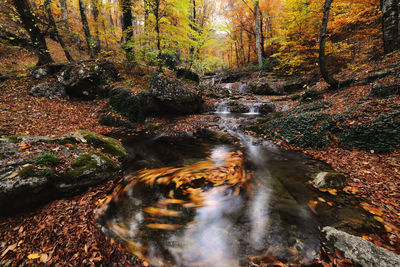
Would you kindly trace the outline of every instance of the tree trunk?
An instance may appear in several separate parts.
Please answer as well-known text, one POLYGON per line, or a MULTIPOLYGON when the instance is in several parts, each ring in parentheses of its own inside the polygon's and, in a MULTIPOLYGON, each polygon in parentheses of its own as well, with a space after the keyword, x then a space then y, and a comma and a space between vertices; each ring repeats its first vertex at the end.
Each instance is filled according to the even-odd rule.
POLYGON ((82 24, 84 32, 90 58, 94 58, 95 56, 95 52, 93 48, 93 40, 90 33, 90 30, 88 22, 85 11, 85 7, 84 0, 79 0, 79 7, 81 19, 82 24))
POLYGON ((70 54, 63 40, 60 35, 53 16, 52 14, 51 7, 51 0, 45 0, 45 4, 44 2, 46 12, 47 12, 49 23, 49 25, 58 42, 59 42, 63 50, 68 61, 72 62, 73 60, 72 56, 70 54))
POLYGON ((262 59, 262 54, 260 42, 260 38, 259 21, 259 11, 258 13, 259 7, 259 0, 256 0, 254 6, 255 25, 256 44, 257 50, 258 66, 261 68, 263 64, 262 59))
POLYGON ((28 34, 30 38, 37 56, 38 60, 37 65, 42 65, 47 64, 53 62, 46 43, 45 38, 43 34, 37 25, 36 17, 32 14, 28 0, 13 0, 13 3, 20 17, 24 27, 28 34))
POLYGON ((128 62, 133 62, 135 59, 135 53, 133 43, 133 25, 132 21, 133 19, 131 5, 131 0, 122 0, 122 26, 123 34, 125 41, 126 42, 122 45, 125 51, 128 62))
POLYGON ((383 37, 384 49, 385 55, 399 49, 399 15, 398 8, 399 0, 381 0, 382 16, 382 23, 383 37))
POLYGON ((266 58, 265 43, 265 39, 263 25, 264 27, 263 22, 263 16, 261 10, 259 12, 260 20, 259 18, 260 24, 260 32, 261 44, 262 58, 266 58))
POLYGON ((100 1, 98 0, 91 0, 92 8, 92 13, 94 20, 95 41, 95 45, 94 49, 96 54, 100 52, 101 48, 100 38, 99 27, 99 21, 98 19, 99 15, 99 11, 100 1))
POLYGON ((67 0, 60 0, 61 9, 61 13, 63 21, 66 23, 68 22, 68 15, 67 0))
POLYGON ((326 35, 330 9, 333 0, 326 0, 325 3, 324 7, 322 23, 321 30, 320 39, 319 60, 320 69, 322 76, 327 83, 334 89, 338 89, 340 85, 340 82, 331 76, 328 71, 326 64, 325 45, 326 47, 326 35))

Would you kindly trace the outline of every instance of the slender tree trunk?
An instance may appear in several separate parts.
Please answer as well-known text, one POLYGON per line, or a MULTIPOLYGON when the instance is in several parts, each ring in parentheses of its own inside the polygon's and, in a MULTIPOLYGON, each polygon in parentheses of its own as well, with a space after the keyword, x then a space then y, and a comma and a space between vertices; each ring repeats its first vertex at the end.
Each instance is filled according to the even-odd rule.
POLYGON ((154 3, 153 7, 153 11, 156 21, 155 30, 156 28, 157 42, 158 55, 159 63, 159 69, 161 72, 162 68, 162 56, 161 43, 160 24, 160 0, 155 0, 154 3))
POLYGON ((338 89, 340 85, 340 82, 331 76, 327 68, 326 61, 325 49, 326 43, 326 35, 330 9, 333 0, 326 0, 325 3, 324 7, 322 23, 320 37, 319 61, 320 69, 322 76, 327 83, 334 89, 338 89))
POLYGON ((385 55, 399 49, 399 13, 398 9, 399 1, 397 0, 381 0, 382 16, 382 23, 383 37, 384 49, 385 55))
POLYGON ((88 22, 85 11, 85 7, 84 0, 79 0, 79 7, 81 19, 82 24, 84 32, 90 58, 94 58, 95 56, 95 52, 93 48, 93 41, 92 37, 90 33, 90 30, 88 22))
MULTIPOLYGON (((194 0, 192 0, 192 4, 193 6, 191 11, 190 20, 191 21, 190 26, 193 31, 197 31, 196 23, 197 23, 196 5, 196 1, 194 0)), ((191 56, 193 55, 194 51, 195 50, 193 46, 191 46, 189 52, 191 56)), ((194 37, 192 35, 191 39, 195 41, 196 41, 194 37)))
POLYGON ((32 14, 28 0, 13 0, 13 3, 20 17, 24 27, 28 34, 34 47, 38 60, 37 65, 42 65, 47 64, 53 62, 46 43, 45 38, 43 34, 37 25, 36 17, 32 14))
POLYGON ((251 34, 249 32, 248 35, 248 44, 247 59, 247 63, 250 63, 251 57, 251 40, 252 42, 251 38, 251 34))
POLYGON ((61 9, 61 13, 63 21, 66 23, 68 22, 68 15, 67 0, 60 0, 61 9))
POLYGON ((263 21, 263 15, 260 9, 259 13, 260 19, 260 34, 261 44, 262 58, 266 58, 265 46, 264 42, 265 43, 264 29, 262 28, 264 28, 263 21))
POLYGON ((68 50, 60 34, 59 33, 58 29, 51 11, 51 0, 45 0, 44 5, 45 3, 45 9, 47 13, 50 27, 57 40, 60 44, 68 61, 72 62, 74 60, 73 59, 68 50))
POLYGON ((132 21, 133 19, 131 5, 131 0, 122 0, 122 26, 123 34, 125 42, 123 45, 123 47, 125 51, 128 62, 134 62, 135 58, 135 56, 133 44, 133 25, 132 21))
POLYGON ((92 8, 92 13, 94 20, 95 41, 95 45, 94 49, 96 54, 100 52, 101 48, 100 36, 99 29, 99 13, 100 1, 98 0, 91 0, 92 8))
POLYGON ((259 21, 259 0, 256 0, 254 6, 255 25, 255 29, 256 41, 257 52, 258 64, 260 68, 261 68, 263 64, 262 59, 262 55, 260 42, 260 38, 259 21))

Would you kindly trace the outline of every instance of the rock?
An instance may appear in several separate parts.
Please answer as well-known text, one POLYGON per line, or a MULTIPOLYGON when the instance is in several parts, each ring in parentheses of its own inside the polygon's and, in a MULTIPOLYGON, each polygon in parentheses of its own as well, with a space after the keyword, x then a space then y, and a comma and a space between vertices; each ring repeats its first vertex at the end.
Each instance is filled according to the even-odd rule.
POLYGON ((312 181, 314 185, 315 185, 319 188, 335 188, 342 187, 346 184, 347 180, 347 179, 343 174, 334 172, 319 172, 312 181))
POLYGON ((178 114, 188 114, 195 113, 200 111, 202 102, 202 98, 198 95, 189 90, 182 82, 177 79, 173 77, 168 77, 164 74, 160 73, 155 73, 151 80, 149 89, 150 93, 157 101, 163 109, 166 112, 178 114))
POLYGON ((205 138, 223 143, 228 144, 234 143, 233 142, 233 138, 227 133, 216 129, 208 128, 201 128, 196 132, 196 136, 203 138, 205 138))
POLYGON ((118 158, 119 161, 124 161, 128 155, 123 147, 119 141, 115 139, 94 133, 86 131, 78 131, 78 133, 82 135, 84 139, 86 139, 87 143, 92 146, 96 148, 100 148, 103 153, 108 153, 118 158))
POLYGON ((193 81, 193 82, 200 83, 200 76, 196 73, 190 70, 180 68, 180 69, 177 70, 177 76, 178 78, 182 78, 193 81))
POLYGON ((42 136, 11 136, 0 139, 0 204, 1 216, 11 213, 33 207, 60 196, 74 194, 108 179, 114 178, 120 170, 123 162, 127 157, 127 153, 118 140, 86 131, 82 131, 57 138, 42 136), (58 168, 60 154, 65 158, 76 157, 72 164, 63 168, 58 168), (84 151, 74 145, 79 143, 88 144, 88 151, 84 151), (46 149, 49 145, 53 143, 57 150, 46 149), (30 153, 25 153, 24 147, 29 147, 30 153), (111 154, 112 158, 107 156, 103 153, 111 154))
POLYGON ((36 79, 41 79, 49 77, 54 75, 61 71, 61 69, 65 67, 65 65, 63 64, 49 64, 47 65, 37 66, 33 68, 30 72, 30 76, 36 79))
POLYGON ((118 72, 115 67, 114 64, 108 61, 83 61, 71 64, 70 64, 63 68, 57 78, 59 83, 65 87, 66 92, 69 96, 83 98, 93 99, 99 97, 104 97, 108 96, 111 89, 110 84, 118 79, 118 72))
POLYGON ((158 114, 160 110, 159 105, 155 99, 148 93, 143 92, 136 95, 133 95, 129 89, 119 88, 114 88, 110 93, 110 99, 109 104, 112 108, 114 110, 127 118, 130 122, 143 122, 148 115, 158 114))
POLYGON ((250 81, 248 85, 249 91, 254 94, 259 95, 281 95, 285 94, 284 88, 282 84, 272 82, 266 79, 261 78, 263 79, 254 80, 250 81))
POLYGON ((7 76, 0 75, 0 82, 3 82, 7 80, 8 79, 10 78, 7 76))
POLYGON ((400 85, 384 86, 386 85, 381 84, 377 84, 372 87, 372 88, 369 95, 371 97, 380 98, 384 98, 393 95, 400 95, 400 85))
POLYGON ((58 83, 51 83, 45 82, 35 86, 30 90, 29 94, 35 97, 60 98, 67 98, 67 94, 65 88, 65 87, 58 83))
POLYGON ((351 259, 355 263, 361 266, 376 266, 383 267, 400 266, 400 256, 386 249, 379 247, 372 243, 360 237, 354 236, 347 233, 328 226, 322 229, 322 234, 324 241, 325 245, 333 250, 335 248, 341 251, 346 258, 351 259))
POLYGON ((54 179, 55 186, 57 190, 68 195, 80 192, 87 187, 95 185, 107 180, 114 178, 120 168, 120 164, 101 153, 94 153, 90 152, 81 155, 72 162, 70 169, 60 174, 60 178, 54 179))

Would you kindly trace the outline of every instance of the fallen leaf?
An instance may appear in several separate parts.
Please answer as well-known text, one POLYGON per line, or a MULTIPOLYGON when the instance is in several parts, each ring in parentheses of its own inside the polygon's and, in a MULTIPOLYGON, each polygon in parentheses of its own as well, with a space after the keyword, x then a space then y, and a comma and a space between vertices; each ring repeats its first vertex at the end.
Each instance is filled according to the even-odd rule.
POLYGON ((37 253, 33 253, 31 255, 30 253, 27 257, 29 258, 27 259, 35 259, 40 258, 40 255, 37 253))
POLYGON ((8 246, 6 250, 1 254, 0 258, 1 258, 9 252, 7 251, 12 251, 17 247, 17 243, 14 244, 9 246, 8 246))

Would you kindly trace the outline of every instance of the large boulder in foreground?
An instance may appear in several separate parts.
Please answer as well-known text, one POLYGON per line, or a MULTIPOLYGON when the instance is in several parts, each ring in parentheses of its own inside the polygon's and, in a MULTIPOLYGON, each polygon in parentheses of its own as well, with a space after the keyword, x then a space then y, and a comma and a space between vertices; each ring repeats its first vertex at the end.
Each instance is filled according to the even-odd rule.
POLYGON ((110 89, 110 83, 115 82, 118 78, 118 72, 113 63, 106 61, 82 61, 68 65, 61 71, 57 78, 59 83, 64 86, 67 94, 72 97, 76 97, 92 99, 99 97, 104 97, 108 96, 110 89))
POLYGON ((68 98, 65 88, 65 87, 60 84, 56 82, 53 83, 45 82, 35 86, 30 90, 29 94, 35 97, 59 98, 68 98))
POLYGON ((248 90, 252 93, 258 95, 281 95, 285 94, 284 88, 282 84, 277 83, 261 78, 262 79, 253 80, 248 83, 248 90))
POLYGON ((386 249, 379 247, 372 243, 360 237, 354 236, 342 231, 336 229, 332 227, 324 227, 322 230, 322 234, 323 240, 326 246, 331 249, 337 249, 343 253, 345 258, 351 259, 355 263, 361 266, 376 266, 383 267, 400 266, 400 256, 386 249))
POLYGON ((1 215, 35 207, 52 199, 81 192, 89 187, 111 179, 115 178, 121 169, 121 165, 128 155, 118 140, 86 131, 81 131, 58 138, 34 136, 11 136, 0 139, 0 205, 1 215))
POLYGON ((199 112, 201 108, 202 100, 201 96, 193 92, 181 81, 174 77, 169 77, 162 73, 154 73, 150 83, 149 91, 152 96, 160 105, 165 112, 179 114, 189 114, 199 112))

